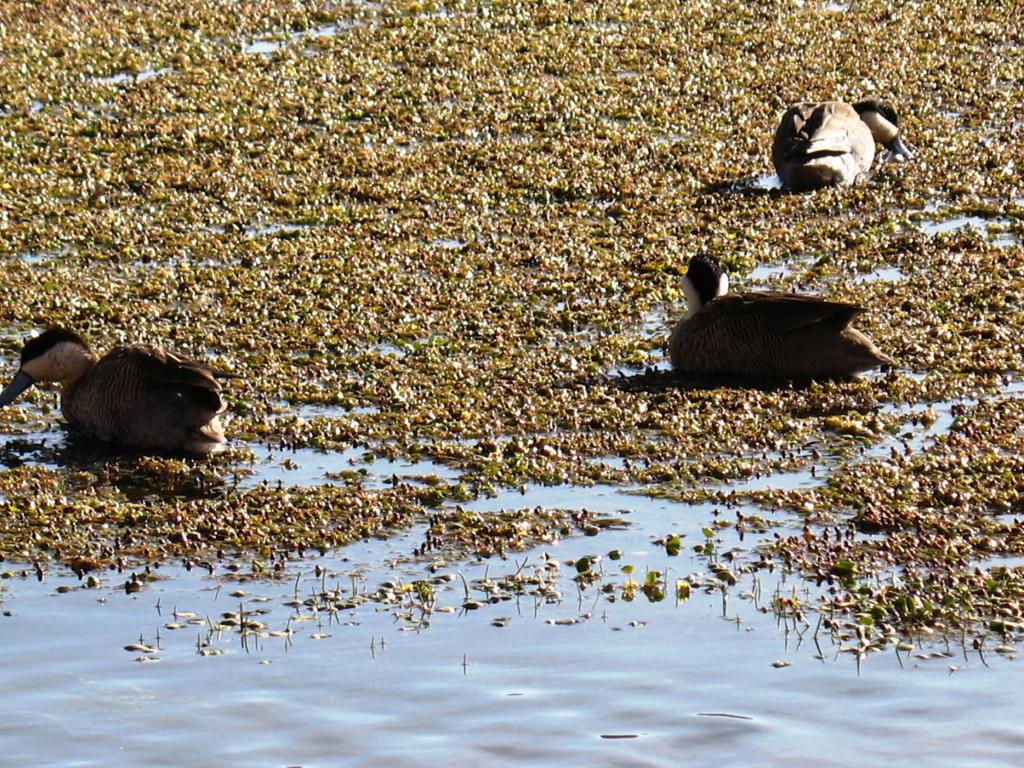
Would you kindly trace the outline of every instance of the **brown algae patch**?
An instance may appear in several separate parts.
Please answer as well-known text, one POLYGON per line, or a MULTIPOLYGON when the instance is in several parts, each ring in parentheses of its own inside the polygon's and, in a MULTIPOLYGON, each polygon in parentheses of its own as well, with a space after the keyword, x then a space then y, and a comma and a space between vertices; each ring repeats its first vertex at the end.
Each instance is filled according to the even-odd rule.
MULTIPOLYGON (((971 563, 1017 549, 1017 536, 1003 515, 1020 509, 1019 427, 995 411, 1020 415, 999 379, 1024 370, 1021 126, 1024 62, 1013 8, 950 0, 925 9, 753 7, 746 3, 521 4, 433 3, 235 6, 154 2, 115 15, 103 3, 79 3, 72 23, 56 3, 8 7, 0 33, 6 64, 0 79, 0 324, 6 376, 26 333, 52 322, 80 329, 102 349, 120 341, 160 343, 239 375, 227 392, 235 451, 210 463, 112 458, 10 469, 0 479, 0 538, 5 558, 108 566, 137 559, 255 556, 266 566, 453 510, 462 501, 525 483, 614 484, 654 496, 726 504, 729 498, 806 515, 809 535, 785 536, 763 558, 837 586, 828 610, 883 616, 898 627, 983 622, 1017 606, 1014 570, 1000 570, 991 594, 971 563), (673 319, 685 310, 678 284, 690 253, 712 249, 737 280, 761 264, 788 266, 772 284, 865 304, 864 328, 897 363, 897 370, 856 382, 770 387, 697 382, 656 370, 673 319), (766 173, 770 138, 783 106, 800 98, 858 98, 878 94, 897 103, 915 162, 885 165, 868 185, 807 195, 734 192, 736 181, 766 173), (238 488, 235 477, 256 471, 248 446, 336 455, 359 448, 380 459, 425 460, 451 467, 456 477, 368 489, 356 469, 330 486, 238 488), (925 420, 932 403, 969 401, 945 438, 903 447, 909 412, 925 420), (929 205, 941 207, 943 221, 979 215, 998 224, 998 233, 964 227, 928 234, 918 224, 929 205), (813 469, 813 488, 752 488, 750 480, 813 469), (828 39, 830 68, 812 72, 803 51, 828 39), (853 521, 857 535, 822 545, 823 527, 853 521), (941 606, 941 612, 897 609, 897 595, 941 606), (877 577, 896 569, 906 576, 878 597, 877 577), (894 268, 901 279, 863 279, 894 268), (862 56, 870 48, 891 52, 881 60, 862 56)), ((21 455, 10 445, 54 424, 53 394, 38 391, 0 414, 11 466, 21 455)), ((484 552, 509 551, 541 538, 497 526, 484 552)))

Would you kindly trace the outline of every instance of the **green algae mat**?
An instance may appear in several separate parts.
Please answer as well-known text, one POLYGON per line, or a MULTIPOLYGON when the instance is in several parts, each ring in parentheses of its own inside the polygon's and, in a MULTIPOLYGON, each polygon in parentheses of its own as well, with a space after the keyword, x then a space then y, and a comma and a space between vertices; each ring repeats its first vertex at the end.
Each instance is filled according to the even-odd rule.
POLYGON ((6 470, 0 474, 0 554, 11 563, 61 564, 78 572, 172 558, 199 563, 241 557, 257 573, 284 572, 290 559, 432 519, 425 545, 496 556, 554 535, 600 532, 601 526, 569 511, 513 511, 488 519, 461 512, 458 503, 522 484, 613 484, 655 497, 720 504, 719 526, 771 528, 756 511, 786 510, 803 528, 770 531, 755 552, 712 568, 726 590, 740 571, 793 571, 821 588, 819 603, 776 598, 775 610, 805 620, 856 626, 865 645, 903 630, 1008 635, 1023 628, 1024 575, 998 559, 1024 552, 1024 311, 1024 39, 1014 3, 949 2, 901 6, 878 2, 656 3, 96 3, 0 2, 0 350, 9 376, 24 338, 51 323, 75 328, 101 352, 119 342, 158 343, 240 376, 228 385, 230 451, 209 462, 47 449, 43 435, 63 446, 53 391, 37 390, 0 414, 6 470), (672 323, 686 310, 679 283, 690 255, 701 248, 719 255, 737 288, 796 290, 861 303, 869 310, 858 322, 897 365, 861 381, 771 386, 691 380, 668 372, 664 352, 672 323), (865 186, 795 196, 770 189, 768 152, 777 119, 792 100, 881 97, 896 105, 914 161, 885 164, 865 186), (259 484, 259 456, 297 450, 429 462, 448 472, 372 486, 357 462, 325 484, 259 484), (748 488, 745 480, 799 472, 818 479, 810 488, 748 488), (47 460, 23 461, 18 446, 39 448, 47 460))

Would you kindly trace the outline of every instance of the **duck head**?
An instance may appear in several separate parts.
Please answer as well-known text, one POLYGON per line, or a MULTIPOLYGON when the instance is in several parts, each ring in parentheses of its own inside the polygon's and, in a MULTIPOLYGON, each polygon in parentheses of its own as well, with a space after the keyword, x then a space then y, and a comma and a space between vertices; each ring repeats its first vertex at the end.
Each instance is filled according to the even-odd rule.
POLYGON ((912 159, 913 153, 905 143, 899 137, 898 117, 894 109, 887 103, 874 99, 857 102, 853 106, 861 119, 869 128, 875 140, 891 152, 893 156, 899 160, 907 160, 912 159))
POLYGON ((22 351, 19 371, 14 378, 0 394, 0 407, 8 405, 20 394, 37 382, 58 381, 66 383, 76 380, 95 362, 95 357, 85 340, 74 332, 59 328, 53 328, 26 342, 22 351))
POLYGON ((729 285, 728 278, 717 259, 709 254, 701 253, 692 257, 682 283, 682 287, 688 303, 687 312, 684 319, 689 318, 712 300, 727 293, 729 285))

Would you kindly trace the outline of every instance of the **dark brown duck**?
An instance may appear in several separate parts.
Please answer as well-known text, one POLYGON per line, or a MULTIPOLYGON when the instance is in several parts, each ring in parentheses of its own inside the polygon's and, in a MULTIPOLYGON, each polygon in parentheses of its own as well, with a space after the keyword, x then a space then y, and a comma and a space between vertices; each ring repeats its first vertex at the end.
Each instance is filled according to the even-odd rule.
POLYGON ((849 303, 827 301, 817 297, 782 293, 750 293, 726 296, 729 280, 714 257, 702 253, 692 258, 682 286, 688 301, 688 312, 676 325, 670 339, 669 352, 674 369, 699 374, 731 374, 761 378, 793 380, 848 377, 891 362, 864 334, 851 326, 853 319, 865 309, 849 303))
POLYGON ((93 439, 122 446, 199 454, 213 453, 224 448, 225 437, 218 415, 226 409, 216 373, 200 364, 182 359, 157 347, 141 346, 117 346, 100 360, 81 336, 65 329, 51 329, 24 344, 19 372, 0 395, 0 407, 8 405, 22 392, 37 382, 56 381, 62 384, 61 410, 68 423, 93 439))

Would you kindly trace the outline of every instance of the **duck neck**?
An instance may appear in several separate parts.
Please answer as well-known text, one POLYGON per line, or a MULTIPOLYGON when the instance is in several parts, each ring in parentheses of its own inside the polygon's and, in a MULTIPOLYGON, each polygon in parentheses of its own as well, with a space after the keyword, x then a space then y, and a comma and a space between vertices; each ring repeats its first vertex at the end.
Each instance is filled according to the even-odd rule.
POLYGON ((873 110, 867 110, 860 115, 861 119, 868 127, 877 143, 884 145, 888 144, 896 138, 898 134, 898 128, 880 113, 873 110))
POLYGON ((682 282, 682 288, 687 301, 687 309, 683 319, 684 321, 689 319, 702 309, 705 303, 693 282, 687 275, 682 282))
POLYGON ((715 282, 699 280, 700 288, 688 274, 683 279, 682 284, 683 292, 687 299, 687 311, 682 320, 686 320, 702 310, 706 304, 718 297, 725 295, 728 291, 729 284, 727 275, 722 271, 715 282))
POLYGON ((75 345, 60 345, 56 350, 53 360, 54 370, 54 379, 60 382, 65 396, 79 384, 85 375, 89 373, 98 361, 94 353, 89 349, 75 345))

